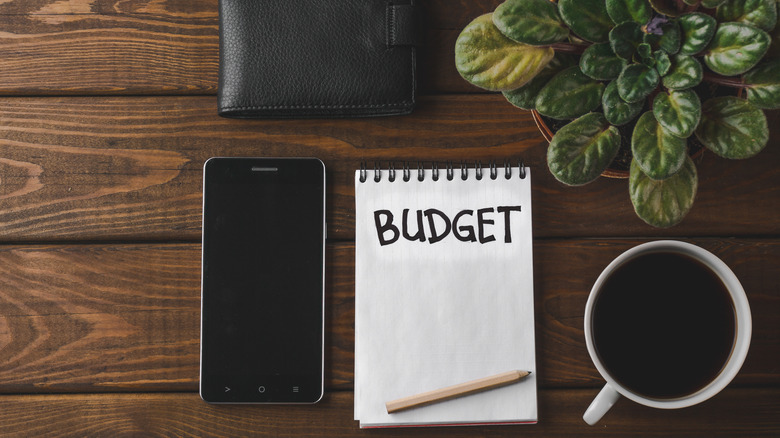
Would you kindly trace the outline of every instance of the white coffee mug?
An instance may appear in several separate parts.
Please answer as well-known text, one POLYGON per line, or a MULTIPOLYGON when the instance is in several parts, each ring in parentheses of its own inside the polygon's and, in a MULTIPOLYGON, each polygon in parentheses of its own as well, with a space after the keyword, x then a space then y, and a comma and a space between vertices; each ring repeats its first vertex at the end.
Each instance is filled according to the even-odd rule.
POLYGON ((591 291, 585 308, 584 329, 588 352, 599 373, 605 378, 606 384, 587 409, 583 416, 586 423, 592 425, 599 421, 603 416, 617 401, 621 395, 638 403, 654 408, 669 409, 688 407, 707 400, 719 392, 729 384, 739 371, 746 357, 751 339, 752 325, 751 313, 746 295, 742 286, 732 270, 714 254, 697 246, 679 241, 664 240, 645 243, 630 249, 619 256, 608 265, 597 279, 591 291), (682 397, 669 399, 656 399, 643 396, 633 392, 616 381, 607 370, 597 354, 594 344, 592 327, 594 304, 602 286, 613 271, 627 261, 641 255, 654 252, 673 252, 689 256, 701 262, 717 275, 730 294, 735 312, 735 336, 732 351, 725 365, 717 376, 703 388, 691 394, 682 397))

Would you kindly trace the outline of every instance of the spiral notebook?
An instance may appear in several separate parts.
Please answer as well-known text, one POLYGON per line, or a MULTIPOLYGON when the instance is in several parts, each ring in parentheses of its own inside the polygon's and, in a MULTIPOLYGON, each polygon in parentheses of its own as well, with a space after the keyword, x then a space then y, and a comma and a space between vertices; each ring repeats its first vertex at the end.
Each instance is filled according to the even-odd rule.
POLYGON ((448 166, 405 166, 357 170, 355 176, 356 205, 355 352, 355 418, 362 428, 375 427, 536 423, 537 417, 531 212, 531 174, 527 166, 483 166, 479 164, 459 169, 448 166), (388 415, 385 402, 512 370, 532 371, 531 375, 516 384, 388 415))

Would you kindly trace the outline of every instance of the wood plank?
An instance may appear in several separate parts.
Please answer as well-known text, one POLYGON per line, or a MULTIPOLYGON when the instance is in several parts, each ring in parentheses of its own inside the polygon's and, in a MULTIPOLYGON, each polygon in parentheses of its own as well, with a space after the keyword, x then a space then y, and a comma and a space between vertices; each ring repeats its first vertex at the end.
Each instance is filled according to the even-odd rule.
MULTIPOLYGON (((361 161, 386 163, 390 160, 471 162, 522 158, 533 170, 534 236, 541 237, 656 235, 661 231, 645 224, 632 211, 626 181, 603 178, 583 187, 567 187, 553 179, 546 167, 546 145, 528 112, 518 111, 497 95, 448 95, 424 97, 416 113, 403 117, 337 120, 285 120, 267 121, 228 120, 216 116, 213 97, 114 97, 0 98, 0 233, 4 241, 103 240, 200 240, 202 164, 210 156, 315 156, 323 159, 328 170, 328 212, 330 238, 354 239, 354 173, 361 161)), ((780 189, 778 182, 780 151, 774 141, 754 159, 731 161, 705 153, 698 164, 699 190, 692 212, 680 225, 663 231, 666 236, 748 235, 779 235, 780 189)), ((777 111, 772 113, 769 122, 775 137, 780 134, 777 111)))
MULTIPOLYGON (((67 94, 216 94, 219 51, 217 0, 175 2, 70 0, 66 2, 50 0, 31 2, 13 1, 0 3, 0 90, 0 94, 13 95, 67 94)), ((428 2, 426 46, 419 53, 420 74, 419 89, 421 94, 459 92, 481 92, 460 78, 454 67, 454 43, 461 29, 472 19, 496 7, 500 2, 493 0, 451 2, 444 0, 428 2)))
MULTIPOLYGON (((197 391, 198 374, 200 289, 200 247, 196 244, 99 244, 91 245, 41 245, 0 247, 0 393, 136 391, 197 391)), ((582 316, 589 289, 602 269, 620 253, 643 240, 617 240, 574 239, 568 240, 538 240, 534 242, 537 360, 541 387, 596 387, 603 381, 589 360, 583 337, 582 316)), ((780 270, 780 240, 696 239, 692 241, 718 254, 735 272, 742 281, 751 302, 754 330, 750 353, 735 383, 739 385, 778 385, 780 377, 776 364, 780 361, 780 289, 780 270)), ((354 244, 337 242, 327 247, 326 300, 326 380, 329 389, 351 389, 353 380, 354 346, 354 244)))
POLYGON ((3 392, 33 392, 82 390, 95 391, 122 390, 146 388, 164 390, 194 390, 198 378, 200 291, 199 271, 200 267, 199 248, 193 245, 118 246, 51 246, 25 247, 5 247, 0 250, 1 269, 0 290, 0 384, 3 392))
POLYGON ((0 81, 0 94, 11 95, 60 94, 214 94, 216 90, 219 51, 216 21, 212 18, 204 23, 200 20, 191 23, 171 22, 155 19, 93 14, 49 15, 32 14, 19 16, 0 16, 0 81))
POLYGON ((277 437, 326 436, 346 437, 379 434, 386 437, 419 436, 463 437, 484 436, 496 437, 511 436, 630 436, 639 431, 646 437, 688 436, 727 437, 747 435, 752 437, 777 436, 780 432, 780 388, 746 389, 728 388, 715 397, 697 406, 675 410, 662 410, 645 407, 626 400, 619 401, 596 426, 589 426, 581 420, 582 413, 596 394, 596 389, 564 390, 540 390, 538 398, 539 424, 510 426, 414 428, 388 429, 371 432, 359 429, 353 418, 353 398, 351 392, 330 392, 319 404, 298 406, 262 405, 208 405, 193 393, 58 395, 8 395, 0 397, 3 409, 0 419, 0 434, 34 436, 123 436, 128 435, 159 436, 273 436, 277 437))

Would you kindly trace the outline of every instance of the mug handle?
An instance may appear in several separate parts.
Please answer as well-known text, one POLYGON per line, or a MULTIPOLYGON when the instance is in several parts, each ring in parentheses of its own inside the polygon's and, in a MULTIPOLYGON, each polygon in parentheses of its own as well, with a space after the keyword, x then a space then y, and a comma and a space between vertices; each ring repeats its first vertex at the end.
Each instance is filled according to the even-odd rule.
POLYGON ((593 425, 599 421, 603 416, 617 401, 620 397, 620 394, 611 386, 607 383, 592 402, 583 415, 583 419, 588 425, 593 425))

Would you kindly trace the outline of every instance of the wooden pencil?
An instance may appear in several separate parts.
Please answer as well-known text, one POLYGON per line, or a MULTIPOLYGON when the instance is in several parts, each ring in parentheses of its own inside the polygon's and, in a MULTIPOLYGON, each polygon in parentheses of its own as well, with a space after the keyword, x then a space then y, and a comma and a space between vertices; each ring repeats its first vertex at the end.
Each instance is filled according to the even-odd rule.
POLYGON ((515 383, 521 380, 531 373, 528 371, 522 371, 514 370, 499 374, 470 381, 410 396, 387 402, 386 407, 388 413, 393 413, 455 398, 515 383))

